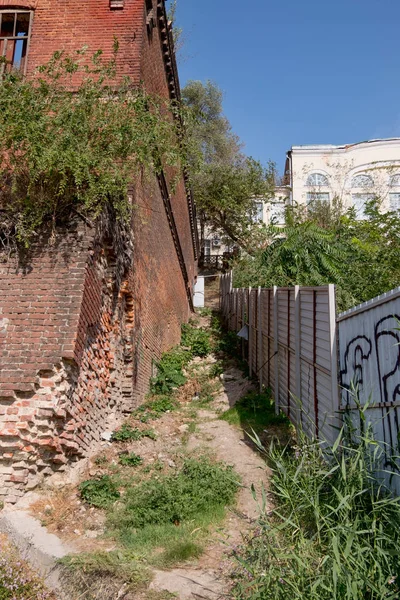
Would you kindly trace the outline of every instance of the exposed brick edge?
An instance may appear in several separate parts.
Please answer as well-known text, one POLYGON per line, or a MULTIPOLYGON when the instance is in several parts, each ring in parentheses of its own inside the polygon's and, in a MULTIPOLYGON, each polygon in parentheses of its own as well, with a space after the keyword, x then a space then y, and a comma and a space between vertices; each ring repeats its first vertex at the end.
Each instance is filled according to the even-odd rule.
POLYGON ((191 310, 194 311, 194 308, 190 284, 183 253, 177 228, 174 216, 167 184, 164 173, 162 172, 157 176, 162 196, 167 217, 179 262, 182 274, 185 282, 186 292, 191 310))
MULTIPOLYGON (((158 13, 158 21, 160 32, 161 47, 163 56, 167 79, 170 97, 173 100, 180 102, 181 98, 181 94, 174 45, 171 28, 168 19, 164 0, 159 0, 157 5, 158 13)), ((184 170, 184 181, 190 221, 192 242, 195 260, 198 260, 199 254, 199 245, 196 210, 189 182, 188 172, 184 170)))

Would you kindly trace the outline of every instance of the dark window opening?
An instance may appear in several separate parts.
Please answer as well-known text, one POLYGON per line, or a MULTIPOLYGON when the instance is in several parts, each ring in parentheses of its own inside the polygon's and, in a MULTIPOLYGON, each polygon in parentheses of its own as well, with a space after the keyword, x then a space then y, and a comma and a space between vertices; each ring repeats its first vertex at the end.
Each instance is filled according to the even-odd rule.
POLYGON ((32 12, 28 11, 0 11, 0 74, 16 69, 25 73, 30 35, 32 16, 32 12))

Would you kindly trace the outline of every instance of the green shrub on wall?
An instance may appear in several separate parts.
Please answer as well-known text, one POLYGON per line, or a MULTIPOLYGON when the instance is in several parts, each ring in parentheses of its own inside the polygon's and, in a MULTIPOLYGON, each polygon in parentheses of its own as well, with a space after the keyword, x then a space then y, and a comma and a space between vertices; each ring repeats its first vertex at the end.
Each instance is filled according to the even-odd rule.
MULTIPOLYGON (((53 223, 53 227, 61 220, 67 220, 74 211, 85 216, 97 216, 107 203, 111 204, 120 218, 128 217, 131 207, 128 198, 128 188, 135 179, 149 172, 160 172, 161 165, 181 169, 185 157, 177 128, 181 120, 172 118, 171 110, 177 110, 167 102, 148 95, 141 89, 135 88, 129 79, 118 81, 114 59, 108 62, 102 61, 101 50, 90 57, 82 49, 70 57, 58 51, 48 63, 39 69, 35 77, 27 79, 15 71, 4 75, 0 89, 0 202, 3 220, 12 224, 18 240, 26 245, 45 222, 53 223)), ((116 42, 115 53, 119 50, 116 42)))

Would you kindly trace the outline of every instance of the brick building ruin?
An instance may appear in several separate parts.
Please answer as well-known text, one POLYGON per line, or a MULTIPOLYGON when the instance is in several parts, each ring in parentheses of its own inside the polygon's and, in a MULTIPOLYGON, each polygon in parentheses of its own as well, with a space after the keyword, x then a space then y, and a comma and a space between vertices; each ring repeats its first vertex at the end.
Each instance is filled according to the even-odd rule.
MULTIPOLYGON (((197 250, 196 223, 192 199, 184 180, 171 195, 166 174, 134 187, 133 202, 136 207, 128 235, 112 227, 112 219, 102 217, 92 226, 78 217, 64 230, 58 230, 55 243, 49 245, 46 239, 33 245, 27 262, 21 263, 17 256, 0 257, 0 500, 15 502, 24 492, 38 484, 44 477, 87 455, 92 445, 99 440, 108 420, 120 418, 142 401, 154 369, 154 360, 163 352, 179 342, 181 323, 187 320, 192 310, 192 291, 196 273, 197 250)), ((118 68, 120 75, 129 75, 138 86, 142 81, 148 92, 172 99, 179 98, 179 85, 170 30, 163 0, 0 0, 0 13, 3 23, 0 39, 0 53, 15 60, 28 76, 57 50, 73 51, 87 44, 92 51, 102 48, 105 58, 112 55, 114 36, 120 41, 118 68)))

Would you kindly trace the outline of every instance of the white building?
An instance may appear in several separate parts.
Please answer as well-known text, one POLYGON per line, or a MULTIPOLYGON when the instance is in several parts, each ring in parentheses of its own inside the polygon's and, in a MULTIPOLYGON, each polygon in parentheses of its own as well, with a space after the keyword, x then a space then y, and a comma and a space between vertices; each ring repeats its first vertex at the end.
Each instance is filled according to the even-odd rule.
MULTIPOLYGON (((373 199, 378 199, 382 211, 400 211, 400 138, 374 140, 341 146, 323 145, 293 146, 287 155, 284 179, 286 185, 278 186, 273 199, 255 199, 257 210, 256 220, 268 224, 272 221, 279 226, 285 223, 285 206, 295 204, 306 207, 319 202, 326 202, 332 204, 335 200, 343 212, 354 206, 358 218, 363 219, 366 202, 373 199)), ((218 234, 207 230, 205 237, 204 254, 209 257, 218 256, 222 257, 223 253, 232 251, 222 233, 218 234)))
POLYGON ((375 140, 342 146, 325 145, 295 146, 288 152, 285 172, 290 188, 290 202, 308 206, 316 201, 332 203, 335 198, 345 210, 354 205, 358 217, 363 218, 366 201, 376 198, 380 201, 382 210, 400 210, 400 137, 391 139, 375 140))

